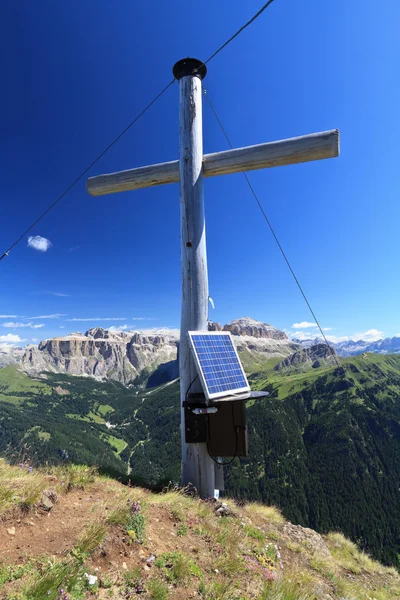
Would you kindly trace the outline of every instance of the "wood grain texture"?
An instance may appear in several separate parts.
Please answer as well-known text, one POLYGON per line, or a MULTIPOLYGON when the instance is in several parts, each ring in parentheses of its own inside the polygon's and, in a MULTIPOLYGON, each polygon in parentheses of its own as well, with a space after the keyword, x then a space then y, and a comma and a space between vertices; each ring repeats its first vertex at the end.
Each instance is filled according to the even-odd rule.
MULTIPOLYGON (((208 280, 202 167, 203 153, 202 130, 202 83, 198 77, 186 76, 179 81, 180 108, 179 154, 180 204, 182 285, 182 300, 179 357, 180 389, 181 406, 185 400, 190 386, 190 392, 201 392, 202 390, 189 344, 188 331, 208 330, 208 280)), ((182 486, 193 484, 203 497, 213 497, 215 488, 215 474, 214 463, 210 457, 205 443, 187 444, 185 438, 185 410, 181 408, 182 474, 182 486)))
MULTIPOLYGON (((301 163, 337 157, 339 153, 339 131, 336 129, 293 138, 208 154, 203 157, 203 176, 208 177, 301 163)), ((89 178, 87 182, 87 189, 90 195, 96 196, 154 186, 179 182, 179 160, 157 164, 89 178)))

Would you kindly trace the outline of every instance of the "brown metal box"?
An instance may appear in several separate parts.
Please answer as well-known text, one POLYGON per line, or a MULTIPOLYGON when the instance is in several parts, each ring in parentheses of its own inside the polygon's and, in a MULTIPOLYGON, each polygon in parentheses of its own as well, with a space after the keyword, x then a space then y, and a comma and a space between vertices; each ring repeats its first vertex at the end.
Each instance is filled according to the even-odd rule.
POLYGON ((244 457, 248 457, 248 433, 247 428, 245 400, 237 401, 232 401, 214 402, 219 411, 214 414, 210 414, 208 418, 208 451, 214 457, 234 457, 232 456, 244 457))

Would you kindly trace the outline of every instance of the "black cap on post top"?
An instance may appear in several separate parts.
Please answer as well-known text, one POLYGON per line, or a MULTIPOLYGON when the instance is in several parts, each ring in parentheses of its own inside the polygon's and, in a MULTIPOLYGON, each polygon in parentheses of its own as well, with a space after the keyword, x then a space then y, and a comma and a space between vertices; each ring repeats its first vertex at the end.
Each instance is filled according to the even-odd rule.
POLYGON ((174 65, 173 70, 173 74, 176 79, 179 80, 183 77, 188 76, 197 76, 202 80, 206 76, 207 70, 206 65, 201 61, 197 59, 191 58, 186 58, 179 61, 174 65))

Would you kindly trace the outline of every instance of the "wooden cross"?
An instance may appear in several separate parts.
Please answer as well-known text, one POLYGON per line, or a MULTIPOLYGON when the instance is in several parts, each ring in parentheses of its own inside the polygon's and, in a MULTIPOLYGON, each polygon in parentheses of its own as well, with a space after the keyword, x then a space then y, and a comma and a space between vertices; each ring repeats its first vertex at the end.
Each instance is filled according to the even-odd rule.
MULTIPOLYGON (((283 140, 203 155, 202 130, 202 83, 207 71, 205 66, 200 60, 187 58, 176 63, 172 71, 179 82, 180 123, 179 130, 179 160, 172 161, 89 178, 86 185, 89 194, 96 196, 166 184, 180 183, 181 254, 182 272, 182 302, 179 359, 181 407, 189 392, 202 392, 191 354, 187 331, 208 330, 208 307, 209 301, 203 192, 203 178, 300 163, 339 156, 339 131, 334 130, 283 140)), ((182 466, 182 485, 192 483, 200 492, 202 496, 210 497, 214 496, 218 471, 207 450, 207 444, 187 444, 185 440, 184 409, 181 408, 182 466)))

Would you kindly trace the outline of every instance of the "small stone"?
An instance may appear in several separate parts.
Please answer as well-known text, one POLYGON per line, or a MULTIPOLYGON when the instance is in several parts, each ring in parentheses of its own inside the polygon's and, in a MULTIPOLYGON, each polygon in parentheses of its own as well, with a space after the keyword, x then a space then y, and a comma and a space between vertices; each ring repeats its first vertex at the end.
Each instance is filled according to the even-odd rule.
POLYGON ((128 568, 126 562, 123 562, 122 565, 122 569, 127 570, 128 570, 128 568))
POLYGON ((215 514, 219 516, 227 516, 232 515, 232 512, 228 505, 224 503, 221 503, 216 505, 215 514))
POLYGON ((9 528, 8 527, 7 531, 10 535, 14 535, 16 534, 16 530, 14 526, 13 526, 9 528))
POLYGON ((95 585, 97 582, 98 578, 97 576, 85 573, 84 574, 85 578, 87 579, 88 585, 95 585))

